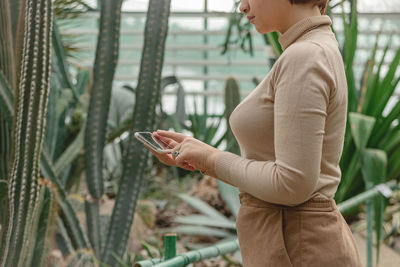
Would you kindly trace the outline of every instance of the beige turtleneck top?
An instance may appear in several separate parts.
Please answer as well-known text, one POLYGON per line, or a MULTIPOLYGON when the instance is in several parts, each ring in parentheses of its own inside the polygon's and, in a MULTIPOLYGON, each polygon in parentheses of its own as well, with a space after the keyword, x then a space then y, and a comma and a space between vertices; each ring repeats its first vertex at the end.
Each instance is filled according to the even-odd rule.
POLYGON ((230 126, 240 146, 241 156, 228 152, 219 153, 215 162, 216 177, 237 187, 240 192, 246 192, 264 201, 292 206, 302 203, 315 196, 326 198, 333 198, 341 178, 339 163, 342 153, 347 115, 347 85, 343 62, 336 39, 330 27, 332 20, 326 15, 304 18, 290 27, 284 34, 279 37, 279 41, 284 51, 274 65, 269 73, 259 84, 234 110, 229 119, 230 126))

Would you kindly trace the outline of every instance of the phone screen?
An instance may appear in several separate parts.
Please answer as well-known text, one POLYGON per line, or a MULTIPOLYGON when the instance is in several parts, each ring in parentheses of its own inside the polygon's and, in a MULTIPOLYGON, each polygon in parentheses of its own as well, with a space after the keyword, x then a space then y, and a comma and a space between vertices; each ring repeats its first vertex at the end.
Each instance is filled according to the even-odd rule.
POLYGON ((167 153, 171 152, 173 148, 166 143, 159 139, 154 137, 153 136, 151 132, 136 132, 135 135, 135 137, 155 150, 160 153, 167 153))

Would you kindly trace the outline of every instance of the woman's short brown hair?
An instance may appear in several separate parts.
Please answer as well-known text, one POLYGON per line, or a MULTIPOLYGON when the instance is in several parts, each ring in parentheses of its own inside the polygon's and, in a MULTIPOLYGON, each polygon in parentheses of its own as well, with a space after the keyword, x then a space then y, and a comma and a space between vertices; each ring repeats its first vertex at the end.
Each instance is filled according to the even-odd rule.
POLYGON ((321 14, 325 14, 326 13, 326 9, 328 0, 288 0, 292 3, 290 4, 303 4, 311 2, 315 2, 314 3, 316 6, 317 4, 320 9, 321 14))

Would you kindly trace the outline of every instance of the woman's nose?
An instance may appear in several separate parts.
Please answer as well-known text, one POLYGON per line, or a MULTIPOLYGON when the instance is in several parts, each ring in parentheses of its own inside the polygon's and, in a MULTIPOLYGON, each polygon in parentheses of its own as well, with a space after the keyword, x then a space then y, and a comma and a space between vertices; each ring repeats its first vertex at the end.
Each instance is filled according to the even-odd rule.
POLYGON ((248 13, 248 12, 250 8, 248 3, 246 2, 248 1, 241 1, 239 8, 240 12, 245 14, 248 13))

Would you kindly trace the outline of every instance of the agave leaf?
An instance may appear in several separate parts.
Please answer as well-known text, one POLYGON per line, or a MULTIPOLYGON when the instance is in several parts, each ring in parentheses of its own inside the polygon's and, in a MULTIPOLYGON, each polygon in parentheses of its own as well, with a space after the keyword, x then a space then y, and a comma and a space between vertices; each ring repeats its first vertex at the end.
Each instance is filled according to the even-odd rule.
POLYGON ((237 188, 222 181, 218 180, 217 180, 219 192, 220 192, 222 198, 227 205, 234 216, 236 219, 238 214, 240 206, 241 205, 238 197, 239 191, 237 188))
POLYGON ((180 193, 182 194, 178 194, 178 198, 179 197, 186 202, 191 206, 202 213, 205 214, 214 219, 227 222, 230 223, 230 221, 224 216, 219 212, 207 203, 201 200, 186 194, 180 193))
POLYGON ((170 232, 189 235, 200 235, 207 236, 222 237, 226 238, 227 237, 234 237, 235 235, 229 233, 223 230, 218 229, 209 227, 201 226, 176 226, 178 227, 174 227, 166 229, 162 229, 160 232, 164 233, 166 232, 170 232))
POLYGON ((390 155, 388 165, 392 167, 390 169, 388 172, 388 174, 386 180, 393 179, 397 178, 400 174, 400 148, 390 155))
POLYGON ((51 89, 49 95, 49 99, 46 117, 47 121, 46 125, 46 129, 44 142, 44 146, 48 153, 51 159, 54 159, 54 155, 57 145, 59 125, 59 118, 57 110, 57 105, 59 93, 61 89, 59 86, 59 82, 53 73, 50 78, 51 89))
POLYGON ((113 88, 112 92, 112 96, 110 106, 110 110, 108 116, 108 125, 109 131, 113 131, 117 128, 121 127, 124 121, 132 118, 132 112, 134 105, 134 94, 130 91, 123 88, 117 88, 113 88))
POLYGON ((67 267, 87 266, 88 267, 96 266, 95 263, 96 259, 92 252, 84 249, 80 249, 80 250, 75 251, 67 258, 64 266, 67 267))
POLYGON ((8 195, 8 184, 6 180, 0 180, 0 202, 2 202, 4 198, 8 195))
MULTIPOLYGON (((75 86, 76 90, 76 92, 80 95, 84 94, 87 90, 90 80, 90 72, 87 68, 86 70, 80 70, 76 78, 77 80, 77 82, 75 86)), ((81 101, 82 98, 78 99, 81 101)))
POLYGON ((366 77, 366 79, 362 79, 363 83, 361 87, 362 93, 361 91, 361 96, 359 102, 358 111, 360 111, 365 114, 369 114, 366 112, 370 104, 371 97, 374 92, 375 90, 376 92, 376 86, 372 86, 379 77, 379 76, 373 74, 373 70, 375 65, 375 60, 377 48, 378 46, 379 34, 377 34, 376 39, 371 55, 370 59, 367 61, 367 65, 366 69, 364 73, 364 77, 366 77))
POLYGON ((379 99, 380 91, 380 75, 384 61, 387 51, 389 50, 390 44, 388 43, 385 48, 376 72, 376 74, 371 74, 370 78, 368 81, 368 86, 370 87, 370 91, 372 92, 369 102, 371 102, 366 108, 365 113, 369 115, 373 115, 372 111, 375 106, 376 108, 376 102, 372 101, 374 99, 379 99))
POLYGON ((124 262, 122 258, 121 258, 116 254, 113 252, 111 252, 112 256, 113 256, 120 266, 121 267, 129 267, 129 265, 128 265, 124 262))
POLYGON ((61 251, 65 259, 66 255, 72 254, 74 250, 74 249, 73 245, 66 228, 64 224, 59 215, 57 215, 56 218, 57 227, 56 240, 57 246, 61 251))
POLYGON ((351 9, 350 20, 349 24, 346 20, 343 6, 343 2, 341 3, 342 9, 342 17, 344 29, 345 40, 342 52, 344 60, 346 73, 346 77, 348 84, 348 88, 349 92, 348 97, 348 111, 356 111, 358 100, 354 74, 353 67, 353 63, 356 50, 357 46, 358 26, 357 1, 353 1, 353 5, 351 9))
POLYGON ((346 169, 346 171, 343 176, 339 187, 335 196, 336 201, 339 203, 344 200, 351 187, 354 185, 355 178, 357 177, 356 175, 359 171, 361 167, 360 158, 360 152, 361 151, 357 150, 352 154, 352 157, 350 163, 346 169))
POLYGON ((5 114, 8 119, 9 122, 12 122, 11 118, 12 118, 14 114, 13 101, 13 93, 12 89, 6 79, 1 70, 0 71, 0 112, 4 114, 5 114))
POLYGON ((389 100, 392 96, 396 87, 397 86, 392 86, 394 77, 396 72, 398 69, 400 61, 400 48, 399 48, 394 56, 387 72, 382 82, 379 87, 380 89, 381 90, 377 90, 377 97, 373 99, 377 99, 378 101, 377 105, 373 106, 372 114, 373 116, 377 116, 381 115, 389 100))
POLYGON ((382 140, 385 142, 380 143, 380 147, 387 152, 399 147, 400 145, 400 129, 396 130, 394 129, 390 131, 389 132, 389 138, 382 140))
POLYGON ((178 223, 189 224, 200 225, 216 227, 227 228, 232 229, 236 229, 235 223, 233 222, 229 222, 229 223, 225 220, 218 220, 212 217, 201 215, 188 215, 186 216, 179 216, 174 218, 173 221, 178 223))
POLYGON ((60 216, 66 228, 71 239, 73 245, 75 249, 82 248, 91 248, 89 240, 85 233, 81 224, 77 217, 75 212, 71 204, 68 199, 67 195, 55 173, 54 168, 48 156, 44 150, 42 153, 40 164, 41 170, 45 177, 51 180, 57 189, 57 201, 60 207, 60 216))
POLYGON ((150 258, 154 258, 153 254, 151 253, 151 249, 154 248, 155 248, 155 247, 143 240, 141 240, 141 243, 142 245, 145 249, 147 253, 147 254, 150 258))
POLYGON ((361 169, 365 183, 369 183, 376 184, 382 181, 384 181, 386 172, 387 158, 386 154, 383 150, 373 149, 365 149, 362 154, 362 165, 361 169))
MULTIPOLYGON (((227 136, 227 131, 225 131, 225 133, 221 136, 219 140, 218 140, 212 145, 217 148, 221 145, 222 142, 226 140, 227 136)), ((228 149, 227 147, 226 149, 228 149)))
POLYGON ((278 32, 272 32, 265 34, 266 38, 266 39, 268 43, 272 48, 274 52, 274 57, 277 58, 283 53, 283 51, 278 40, 279 40, 279 36, 278 32))
POLYGON ((49 250, 50 245, 55 227, 54 227, 56 215, 56 209, 57 205, 55 195, 56 194, 55 190, 45 185, 42 186, 43 194, 43 200, 41 203, 41 208, 39 222, 38 221, 37 237, 35 243, 33 258, 31 262, 31 267, 40 266, 46 266, 47 257, 49 250))
POLYGON ((59 157, 54 165, 54 170, 56 177, 59 177, 64 170, 69 166, 70 166, 75 159, 81 152, 83 148, 84 144, 84 136, 86 124, 84 123, 79 133, 74 140, 65 150, 61 156, 59 157))
MULTIPOLYGON (((365 149, 362 154, 362 166, 361 170, 366 184, 371 184, 376 185, 381 183, 386 179, 387 156, 384 151, 375 149, 365 149)), ((381 196, 374 199, 375 215, 375 227, 377 242, 377 262, 379 257, 379 253, 380 243, 382 239, 382 235, 383 215, 385 207, 382 197, 381 196)), ((371 217, 371 214, 367 215, 371 217)))
POLYGON ((373 117, 366 116, 362 114, 358 113, 350 112, 349 115, 350 122, 351 128, 351 132, 355 142, 357 149, 361 151, 362 150, 366 147, 368 140, 370 136, 376 119, 373 117))
POLYGON ((78 99, 79 97, 75 87, 72 82, 72 79, 70 75, 69 66, 66 55, 62 40, 61 35, 58 28, 57 21, 53 24, 52 34, 53 34, 52 42, 53 46, 53 58, 52 67, 57 77, 60 82, 60 84, 63 89, 67 88, 71 89, 75 98, 78 99))
MULTIPOLYGON (((374 128, 373 133, 371 137, 371 146, 377 146, 378 143, 380 147, 381 145, 385 139, 385 135, 391 135, 391 126, 394 121, 400 116, 400 101, 398 101, 391 110, 389 114, 385 117, 380 119, 377 124, 374 128)), ((397 84, 400 79, 400 76, 397 82, 397 84)))

